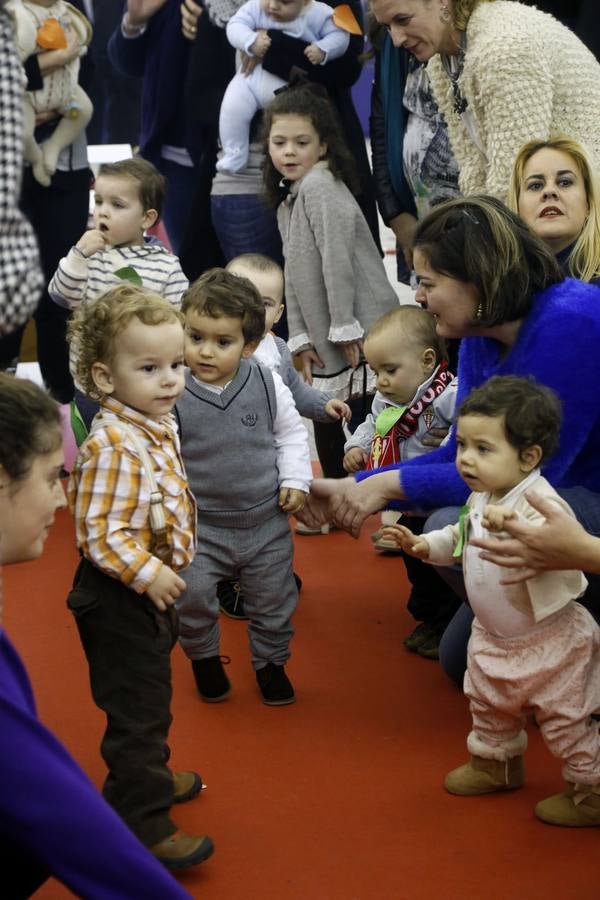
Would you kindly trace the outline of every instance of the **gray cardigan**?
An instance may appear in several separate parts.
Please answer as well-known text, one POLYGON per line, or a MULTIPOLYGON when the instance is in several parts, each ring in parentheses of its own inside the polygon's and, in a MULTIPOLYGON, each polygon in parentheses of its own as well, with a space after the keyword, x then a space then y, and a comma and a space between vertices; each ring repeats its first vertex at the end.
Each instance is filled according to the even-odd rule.
MULTIPOLYGON (((387 278, 382 261, 368 226, 356 201, 344 183, 333 176, 325 162, 316 164, 303 179, 293 184, 289 195, 278 208, 277 215, 284 249, 287 315, 290 336, 288 345, 292 354, 312 346, 326 365, 323 369, 314 368, 313 375, 318 388, 344 394, 353 374, 344 357, 341 344, 362 338, 376 319, 399 304, 398 298, 387 278)), ((363 377, 355 377, 355 393, 361 393, 363 377)))

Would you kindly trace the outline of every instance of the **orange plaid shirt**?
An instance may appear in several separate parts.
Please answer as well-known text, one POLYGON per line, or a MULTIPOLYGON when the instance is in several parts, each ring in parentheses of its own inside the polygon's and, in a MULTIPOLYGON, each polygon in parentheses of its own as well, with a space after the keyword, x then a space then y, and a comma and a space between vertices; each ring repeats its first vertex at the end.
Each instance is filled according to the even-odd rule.
POLYGON ((69 505, 75 520, 77 544, 84 556, 100 569, 140 593, 144 593, 157 576, 163 563, 151 552, 152 534, 149 523, 150 484, 135 448, 128 445, 127 436, 118 426, 121 420, 133 428, 146 449, 154 466, 155 477, 163 496, 163 504, 172 557, 172 567, 176 572, 185 569, 194 558, 196 542, 196 504, 189 489, 180 451, 174 416, 170 414, 155 422, 108 396, 101 403, 101 410, 95 420, 96 428, 81 447, 68 483, 69 505))

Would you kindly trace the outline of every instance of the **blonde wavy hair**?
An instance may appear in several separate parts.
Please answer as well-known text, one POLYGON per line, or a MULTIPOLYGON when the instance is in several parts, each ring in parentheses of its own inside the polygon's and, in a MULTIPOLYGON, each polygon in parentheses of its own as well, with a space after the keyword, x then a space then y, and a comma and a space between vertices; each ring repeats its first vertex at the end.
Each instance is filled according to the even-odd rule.
POLYGON ((529 160, 539 151, 546 148, 563 152, 569 155, 576 165, 583 179, 588 207, 588 213, 582 230, 576 241, 568 260, 568 269, 572 276, 586 282, 594 278, 600 277, 600 211, 598 205, 600 201, 600 185, 594 171, 588 152, 582 144, 566 135, 559 134, 544 140, 534 139, 523 145, 517 154, 513 164, 507 201, 508 206, 515 212, 519 213, 519 201, 524 179, 524 169, 529 160))
POLYGON ((70 321, 67 334, 68 340, 73 344, 76 358, 75 369, 77 379, 87 395, 93 399, 100 400, 103 395, 96 387, 91 374, 93 364, 97 362, 109 363, 114 359, 115 339, 135 317, 145 325, 156 325, 175 322, 183 323, 183 317, 180 311, 161 296, 145 288, 124 283, 107 291, 91 304, 81 306, 70 321))
POLYGON ((471 15, 476 7, 482 3, 487 2, 495 2, 495 0, 451 0, 449 7, 451 13, 452 23, 457 30, 462 31, 466 31, 467 25, 471 15))

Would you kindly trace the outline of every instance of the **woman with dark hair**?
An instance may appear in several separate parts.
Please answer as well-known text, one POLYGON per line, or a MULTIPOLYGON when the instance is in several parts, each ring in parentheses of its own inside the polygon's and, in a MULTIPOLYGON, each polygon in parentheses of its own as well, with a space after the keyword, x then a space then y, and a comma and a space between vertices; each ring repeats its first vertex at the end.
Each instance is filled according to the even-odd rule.
MULTIPOLYGON (((104 800, 68 752, 38 718, 31 685, 23 663, 4 630, 0 627, 0 852, 0 866, 3 897, 28 898, 52 875, 81 897, 152 900, 184 900, 190 896, 137 839, 104 800)), ((0 373, 0 563, 6 565, 39 558, 57 510, 66 505, 60 474, 63 463, 61 419, 57 405, 47 394, 31 382, 0 373)), ((21 602, 45 602, 43 588, 36 598, 21 598, 21 602)))
MULTIPOLYGON (((544 474, 573 509, 578 518, 592 534, 600 532, 600 472, 597 462, 600 451, 600 407, 589 404, 589 391, 600 377, 600 306, 596 287, 564 277, 551 251, 522 221, 499 201, 482 195, 447 202, 435 208, 417 227, 414 242, 414 261, 420 284, 415 298, 435 319, 437 333, 446 338, 461 338, 457 406, 476 387, 493 375, 527 375, 554 390, 562 401, 564 413, 559 450, 549 462, 544 474)), ((438 510, 429 520, 425 530, 456 520, 467 493, 454 464, 456 447, 453 433, 447 444, 432 453, 389 468, 343 480, 315 480, 303 519, 311 525, 332 519, 357 536, 366 517, 394 501, 397 508, 438 510)), ((449 625, 439 647, 442 666, 458 681, 462 678, 471 619, 470 608, 464 605, 449 625)), ((446 579, 451 577, 464 598, 460 573, 439 569, 446 579)), ((593 575, 584 602, 591 606, 595 587, 593 575)))

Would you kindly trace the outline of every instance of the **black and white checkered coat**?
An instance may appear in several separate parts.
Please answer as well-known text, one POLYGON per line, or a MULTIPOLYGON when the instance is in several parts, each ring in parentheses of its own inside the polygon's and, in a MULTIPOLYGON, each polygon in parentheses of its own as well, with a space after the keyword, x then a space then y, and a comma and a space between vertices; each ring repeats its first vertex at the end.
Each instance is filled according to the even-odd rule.
POLYGON ((25 77, 16 49, 12 19, 0 5, 0 198, 0 336, 9 333, 26 320, 36 307, 43 284, 37 243, 32 227, 18 208, 23 162, 23 133, 22 116, 24 95, 25 77))

